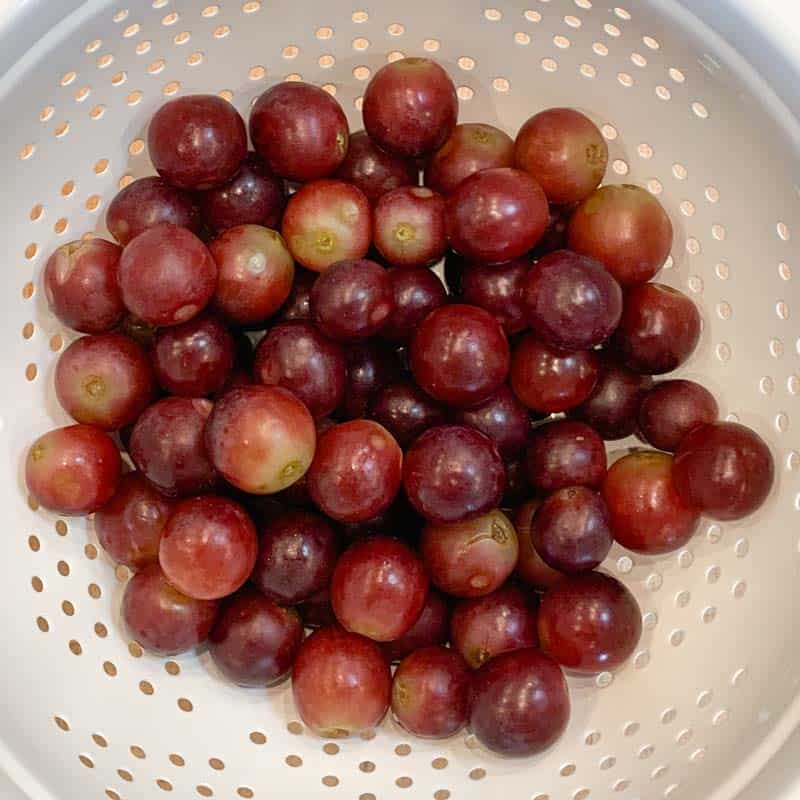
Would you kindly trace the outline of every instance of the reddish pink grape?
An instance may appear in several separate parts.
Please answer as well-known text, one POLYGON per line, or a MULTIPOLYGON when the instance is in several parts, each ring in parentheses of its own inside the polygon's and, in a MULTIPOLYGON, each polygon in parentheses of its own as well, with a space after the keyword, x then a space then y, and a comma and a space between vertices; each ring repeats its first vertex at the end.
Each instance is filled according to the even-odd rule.
POLYGON ((657 384, 647 392, 640 405, 638 421, 641 434, 651 445, 661 450, 675 452, 686 435, 699 425, 716 422, 719 412, 718 404, 712 394, 704 387, 697 383, 687 380, 668 380, 657 384))
MULTIPOLYGON (((281 492, 277 498, 277 501, 284 502, 293 508, 300 508, 313 509, 314 505, 308 487, 308 471, 301 478, 281 492)), ((327 417, 314 419, 317 440, 327 430, 337 424, 337 422, 327 417)))
POLYGON ((206 246, 189 230, 169 224, 160 224, 143 232, 126 247, 119 262, 119 283, 125 305, 131 312, 144 321, 157 326, 175 325, 189 320, 203 310, 213 296, 217 281, 217 267, 206 246))
POLYGON ((538 427, 533 433, 527 453, 527 465, 530 481, 535 488, 548 492, 573 486, 599 487, 606 476, 607 458, 603 440, 593 428, 581 422, 570 420, 558 420, 538 427))
POLYGON ((500 263, 518 258, 533 248, 545 232, 549 218, 547 200, 539 184, 528 174, 512 168, 496 168, 478 172, 460 183, 448 198, 446 220, 451 246, 468 260, 490 263, 500 263))
MULTIPOLYGON (((258 155, 251 152, 246 157, 235 176, 225 184, 204 193, 200 196, 199 202, 205 222, 213 229, 218 232, 241 225, 250 224, 274 228, 279 227, 286 201, 286 189, 282 179, 272 174, 258 155)), ((177 223, 189 227, 185 223, 177 223)))
POLYGON ((568 573, 585 572, 599 566, 609 553, 613 542, 609 510, 601 494, 583 486, 575 486, 557 490, 543 500, 533 519, 530 530, 533 547, 548 565, 561 572, 568 573))
POLYGON ((206 428, 206 446, 213 465, 227 481, 243 491, 259 495, 276 493, 290 486, 305 474, 314 458, 316 435, 313 419, 305 405, 287 390, 276 386, 251 385, 235 388, 218 400, 206 428))
POLYGON ((498 509, 476 518, 449 524, 429 524, 424 530, 421 545, 421 552, 432 583, 442 591, 457 597, 478 597, 490 594, 501 586, 514 570, 518 559, 519 545, 516 531, 508 518, 498 509))
POLYGON ((413 160, 395 156, 377 147, 364 130, 351 134, 347 154, 335 174, 338 179, 354 185, 360 189, 372 204, 377 203, 381 196, 401 186, 415 186, 418 181, 418 170, 413 160))
POLYGON ((155 392, 155 378, 147 355, 137 343, 122 334, 108 333, 78 338, 59 357, 55 373, 55 389, 60 404, 78 422, 95 425, 106 430, 115 430, 133 423, 152 400, 155 392))
POLYGON ((519 399, 530 409, 544 413, 559 413, 578 406, 590 396, 598 378, 598 359, 592 351, 563 352, 548 346, 531 334, 522 339, 512 354, 510 374, 511 387, 519 399))
POLYGON ((623 546, 635 552, 657 555, 672 552, 687 544, 695 532, 699 522, 699 513, 685 505, 677 492, 673 475, 673 456, 653 451, 636 451, 615 462, 610 469, 603 485, 603 496, 608 507, 614 539, 623 546))
POLYGON ((303 82, 283 82, 275 85, 262 94, 254 104, 250 117, 250 132, 255 148, 275 173, 285 178, 304 183, 328 177, 340 166, 348 150, 349 133, 347 120, 338 101, 321 88, 303 82))
POLYGON ((317 451, 309 472, 309 490, 314 503, 328 516, 341 522, 361 522, 375 517, 390 506, 400 488, 403 456, 400 447, 388 431, 377 423, 365 420, 356 420, 331 427, 321 435, 317 444, 317 451))
POLYGON ((406 266, 427 266, 436 262, 443 256, 447 246, 447 238, 445 230, 445 204, 442 196, 425 187, 406 186, 392 190, 381 197, 375 206, 373 221, 373 243, 380 253, 391 265, 406 266))
POLYGON ((563 578, 563 574, 549 566, 542 558, 536 550, 532 542, 531 531, 533 520, 542 502, 538 499, 533 499, 519 506, 514 516, 514 524, 518 535, 519 545, 519 556, 515 575, 526 584, 540 590, 548 589, 563 578))
POLYGON ((600 263, 566 250, 559 250, 542 258, 528 273, 523 287, 523 300, 528 322, 539 339, 549 346, 565 350, 578 350, 591 349, 607 340, 618 326, 623 310, 623 297, 621 287, 600 263))
POLYGON ((316 272, 323 272, 334 263, 347 259, 360 259, 366 255, 370 246, 372 234, 371 208, 368 200, 357 187, 340 181, 330 180, 321 180, 303 186, 289 199, 282 223, 282 232, 292 255, 301 265, 316 272))
POLYGON ((509 336, 520 332, 528 327, 523 297, 524 283, 532 265, 526 256, 506 263, 494 265, 475 264, 465 266, 461 280, 461 296, 464 302, 484 309, 494 316, 509 336))
POLYGON ((148 408, 140 417, 133 429, 128 450, 136 466, 158 490, 170 497, 198 493, 211 489, 217 481, 217 475, 206 451, 204 437, 205 424, 214 406, 209 400, 173 397, 162 399, 148 408))
POLYGON ((116 444, 104 431, 94 426, 78 424, 52 430, 37 439, 28 452, 25 464, 25 478, 28 491, 35 501, 48 510, 65 515, 81 515, 90 514, 106 504, 115 493, 121 472, 121 460, 116 444))
POLYGON ((461 407, 475 406, 488 398, 505 382, 509 368, 509 347, 503 329, 494 317, 482 309, 470 305, 455 304, 440 307, 427 316, 419 327, 411 343, 411 365, 415 380, 423 390, 443 404, 461 407))
POLYGON ((63 245, 54 251, 46 263, 43 274, 43 281, 46 298, 51 311, 64 325, 84 333, 101 333, 111 330, 121 321, 125 313, 125 308, 117 281, 118 267, 122 251, 119 246, 99 238, 93 238, 86 241, 76 241, 63 245))
POLYGON ((141 473, 134 471, 121 476, 115 495, 95 514, 95 528, 100 544, 114 561, 137 570, 157 561, 160 541, 172 504, 150 484, 141 473))
POLYGON ((458 114, 458 102, 454 84, 444 69, 434 61, 424 58, 404 58, 382 67, 371 79, 364 94, 362 113, 366 130, 370 137, 380 148, 398 156, 414 158, 432 153, 444 144, 454 130, 458 114))
POLYGON ((502 654, 483 665, 473 677, 470 701, 470 728, 479 741, 491 750, 505 756, 531 756, 542 752, 550 747, 562 736, 568 725, 571 709, 567 685, 562 672, 557 663, 533 647, 502 654))
POLYGON ((293 662, 303 640, 303 627, 299 615, 294 609, 281 607, 252 588, 248 588, 223 603, 215 625, 209 637, 210 653, 215 664, 227 679, 241 686, 250 687, 273 686, 281 682, 288 676, 293 662))
POLYGON ((571 108, 551 108, 535 115, 526 121, 517 134, 514 151, 516 166, 532 175, 540 184, 551 202, 561 204, 572 203, 582 200, 599 186, 604 177, 608 161, 608 147, 599 129, 588 117, 571 108))
POLYGON ((368 416, 385 427, 394 437, 402 448, 406 448, 421 434, 428 429, 445 423, 446 417, 444 409, 429 397, 412 382, 390 384, 377 391, 369 403, 368 416))
POLYGON ((156 335, 152 352, 153 363, 158 381, 163 388, 172 394, 189 397, 199 397, 218 393, 227 382, 234 365, 234 340, 225 326, 213 316, 204 315, 177 326, 162 329, 156 335))
POLYGON ((266 525, 261 535, 258 556, 252 577, 253 582, 267 597, 286 605, 294 605, 309 600, 315 595, 328 588, 338 554, 337 537, 330 525, 320 516, 311 512, 293 511, 283 513, 266 525))
POLYGON ((192 649, 205 641, 213 628, 219 606, 218 601, 194 599, 184 595, 169 583, 158 564, 152 564, 135 575, 126 586, 122 603, 122 616, 131 637, 149 651, 161 656, 173 656, 192 649))
POLYGON ((723 520, 738 520, 754 512, 764 503, 773 485, 775 469, 773 457, 767 444, 754 430, 736 423, 718 422, 697 427, 684 437, 676 454, 673 469, 673 477, 678 494, 687 505, 713 518, 723 520))
POLYGON ((690 357, 700 339, 701 319, 696 306, 692 300, 680 291, 661 284, 647 283, 629 289, 626 293, 623 313, 612 344, 627 366, 637 372, 648 374, 662 374, 674 370, 690 357))
POLYGON ((394 662, 402 660, 415 651, 429 646, 446 644, 449 638, 450 609, 444 597, 436 589, 429 587, 424 607, 416 621, 408 631, 400 637, 390 642, 384 643, 383 649, 388 659, 394 662))
POLYGON ((454 609, 451 620, 451 636, 453 648, 458 651, 472 668, 476 669, 490 659, 503 653, 538 646, 537 619, 537 606, 535 595, 529 594, 512 584, 483 597, 458 601, 454 609))
POLYGON ((659 201, 645 189, 631 184, 602 186, 586 198, 572 215, 568 231, 568 247, 572 250, 601 262, 624 288, 650 280, 661 268, 669 255, 673 240, 673 229, 669 218, 659 201))
POLYGON ((369 338, 377 333, 388 320, 394 308, 393 292, 387 271, 377 263, 366 259, 341 260, 331 266, 316 280, 311 293, 311 304, 315 319, 324 333, 336 341, 354 341, 369 338))
POLYGON ((171 186, 160 177, 150 176, 137 179, 122 189, 114 198, 108 208, 106 215, 106 225, 110 233, 124 247, 134 238, 146 230, 162 223, 168 223, 189 229, 196 234, 200 232, 201 220, 197 206, 191 194, 171 186))
POLYGON ((425 317, 432 311, 445 303, 447 298, 446 289, 436 274, 429 269, 422 267, 396 267, 388 270, 387 274, 391 285, 394 302, 393 310, 380 332, 382 337, 395 342, 406 342, 410 340, 425 317))
POLYGON ((542 599, 539 614, 539 634, 542 650, 568 669, 579 673, 592 674, 615 669, 625 663, 634 651, 641 637, 642 625, 640 608, 635 598, 624 585, 612 577, 595 572, 566 577, 546 592, 542 599))
POLYGON ((332 606, 339 622, 346 629, 380 642, 386 642, 399 638, 409 631, 423 610, 428 590, 428 577, 421 559, 407 546, 398 540, 385 536, 375 536, 358 540, 347 549, 338 560, 333 575, 330 589, 332 606))
POLYGON ((311 308, 311 290, 318 274, 299 267, 295 271, 294 280, 290 293, 280 310, 276 318, 280 321, 303 320, 313 320, 313 314, 311 308))
POLYGON ((289 390, 303 402, 315 418, 324 417, 333 412, 343 401, 346 383, 346 363, 343 349, 339 344, 328 339, 311 323, 299 321, 281 323, 269 330, 258 346, 254 368, 257 380, 266 385, 278 385, 289 390))
POLYGON ((528 410, 516 397, 509 387, 503 384, 491 397, 479 405, 466 409, 458 409, 454 418, 457 423, 474 428, 483 433, 493 440, 503 460, 513 459, 523 451, 528 440, 530 429, 530 418, 528 410))
POLYGON ((290 295, 295 274, 294 262, 281 236, 275 231, 259 225, 246 224, 230 228, 209 244, 209 249, 218 269, 218 281, 213 300, 213 307, 232 323, 246 326, 259 325, 278 311, 290 295))
POLYGON ((623 366, 611 356, 605 356, 600 359, 596 383, 587 398, 579 405, 570 411, 571 416, 590 425, 606 440, 613 440, 627 437, 635 432, 641 402, 652 385, 652 378, 634 373, 623 366))
POLYGON ((465 179, 482 170, 514 166, 514 142, 506 133, 491 125, 479 123, 464 123, 456 126, 448 140, 431 158, 425 170, 425 184, 435 190, 444 194, 449 194, 465 179))
POLYGON ((345 631, 337 627, 322 628, 305 640, 296 658, 292 672, 292 690, 296 706, 301 718, 312 731, 326 738, 340 738, 373 729, 381 722, 389 706, 391 686, 391 677, 389 666, 377 644, 363 636, 345 631))
POLYGON ((403 472, 403 481, 406 493, 413 506, 427 519, 437 523, 456 522, 485 513, 499 504, 504 491, 505 473, 502 460, 494 443, 489 437, 470 427, 455 425, 446 425, 430 429, 417 438, 407 452, 403 472))
POLYGON ((466 725, 469 709, 470 672, 460 655, 451 649, 438 645, 418 650, 406 657, 396 670, 392 683, 391 706, 394 717, 403 728, 414 735, 424 738, 443 739, 453 735, 466 725))
POLYGON ((345 350, 347 365, 347 382, 344 401, 340 410, 341 415, 348 419, 358 419, 366 416, 368 404, 375 392, 392 382, 402 378, 401 366, 395 354, 389 347, 377 340, 349 344, 345 350))
POLYGON ((247 132, 241 116, 229 102, 215 95, 199 94, 180 97, 163 104, 150 120, 148 132, 148 150, 155 169, 167 182, 178 188, 200 190, 220 185, 233 177, 247 153, 247 132))

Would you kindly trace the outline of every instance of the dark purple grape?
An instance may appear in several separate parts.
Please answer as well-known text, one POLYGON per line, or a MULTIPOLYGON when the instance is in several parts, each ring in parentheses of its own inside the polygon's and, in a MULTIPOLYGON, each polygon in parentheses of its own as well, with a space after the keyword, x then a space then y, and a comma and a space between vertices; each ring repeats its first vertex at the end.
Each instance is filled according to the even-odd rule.
POLYGON ((605 446, 599 434, 587 424, 571 420, 558 420, 535 428, 527 453, 527 467, 530 480, 535 488, 548 492, 572 486, 582 486, 599 487, 606 475, 607 461, 605 446))
POLYGON ((445 303, 447 298, 446 289, 436 274, 426 267, 394 267, 387 272, 391 284, 394 301, 394 308, 385 325, 381 328, 380 336, 395 342, 407 342, 411 339, 419 326, 429 313, 445 303))
POLYGON ((427 429, 444 424, 446 420, 445 410, 412 382, 388 384, 376 392, 369 403, 368 416, 383 425, 395 438, 404 449, 427 429))
POLYGON ((495 317, 509 336, 525 330, 528 325, 523 297, 526 278, 532 267, 529 258, 523 256, 513 261, 495 265, 474 264, 465 266, 461 281, 461 294, 464 302, 484 309, 495 317))
POLYGON ((456 422, 479 430, 494 441, 502 458, 507 461, 512 460, 524 450, 530 434, 530 418, 528 410, 517 398, 507 385, 503 384, 490 398, 479 405, 468 409, 459 409, 454 417, 456 422))

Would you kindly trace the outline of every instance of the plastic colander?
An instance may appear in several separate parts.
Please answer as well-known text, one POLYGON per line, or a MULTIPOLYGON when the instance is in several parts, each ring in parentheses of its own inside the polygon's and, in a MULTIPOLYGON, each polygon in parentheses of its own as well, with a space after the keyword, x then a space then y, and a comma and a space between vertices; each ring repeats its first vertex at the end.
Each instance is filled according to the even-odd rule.
MULTIPOLYGON (((3 32, 0 89, 0 240, 3 252, 0 381, 0 497, 4 514, 0 586, 0 764, 30 800, 306 798, 474 800, 495 796, 510 800, 733 800, 771 759, 800 718, 800 327, 800 268, 793 239, 800 237, 797 120, 779 98, 797 77, 784 51, 752 47, 749 54, 773 77, 774 91, 740 55, 689 8, 737 38, 748 38, 746 2, 626 0, 624 7, 597 0, 317 0, 263 0, 86 2, 28 0, 3 32), (680 374, 702 381, 720 400, 723 416, 751 425, 771 444, 778 468, 775 490, 760 512, 741 523, 704 522, 687 548, 664 558, 646 558, 614 548, 604 568, 628 583, 641 604, 645 633, 630 663, 614 675, 569 680, 575 712, 560 744, 536 759, 501 759, 484 750, 467 731, 446 743, 412 739, 388 719, 372 737, 325 742, 303 729, 286 685, 268 691, 239 689, 220 679, 204 653, 167 660, 145 654, 120 626, 119 606, 128 571, 115 568, 98 546, 91 522, 46 514, 27 498, 21 471, 26 447, 41 432, 68 421, 55 400, 52 383, 55 361, 72 336, 49 314, 39 278, 47 256, 59 243, 104 230, 104 212, 114 193, 132 179, 152 172, 143 138, 149 116, 168 98, 191 92, 218 91, 246 115, 254 98, 275 81, 304 79, 333 92, 358 130, 361 98, 371 73, 401 55, 431 55, 446 66, 458 87, 462 121, 488 121, 513 133, 530 114, 553 105, 575 106, 598 122, 611 150, 607 181, 641 183, 662 200, 675 226, 674 250, 659 279, 686 291, 701 308, 704 324, 701 346, 680 374)), ((790 797, 798 766, 789 752, 778 773, 758 778, 745 797, 790 797)))

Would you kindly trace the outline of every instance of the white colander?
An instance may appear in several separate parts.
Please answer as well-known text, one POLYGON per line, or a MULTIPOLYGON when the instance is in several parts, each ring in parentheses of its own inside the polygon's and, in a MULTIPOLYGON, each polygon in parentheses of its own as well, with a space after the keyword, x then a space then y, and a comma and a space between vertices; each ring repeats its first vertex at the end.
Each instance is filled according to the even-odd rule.
MULTIPOLYGON (((800 328, 800 272, 792 238, 800 235, 797 122, 777 95, 794 89, 788 61, 754 45, 752 53, 774 77, 775 94, 739 55, 686 7, 721 25, 733 39, 762 33, 742 25, 748 3, 729 1, 622 0, 624 8, 596 0, 248 0, 128 0, 128 7, 97 0, 28 0, 2 39, 0 94, 0 240, 4 256, 0 414, 0 497, 5 516, 0 577, 0 764, 31 800, 191 798, 473 799, 499 796, 513 800, 732 800, 771 759, 800 718, 800 328), (148 118, 165 99, 182 93, 218 91, 246 115, 252 100, 274 81, 303 78, 334 92, 357 130, 361 95, 372 72, 399 55, 432 55, 448 68, 458 86, 462 121, 488 121, 514 133, 528 115, 551 105, 575 105, 599 123, 611 150, 608 182, 640 182, 661 198, 675 225, 674 253, 659 278, 689 293, 703 311, 703 343, 682 373, 707 384, 719 398, 723 414, 754 427, 771 444, 777 464, 777 486, 765 507, 743 523, 704 523, 689 547, 667 558, 646 558, 615 549, 604 567, 630 585, 642 606, 645 634, 630 664, 616 674, 569 681, 575 709, 564 740, 541 758, 503 760, 485 751, 466 733, 444 743, 411 739, 389 720, 371 738, 326 742, 303 730, 286 685, 268 692, 235 688, 216 675, 206 654, 166 660, 145 655, 121 630, 118 608, 126 576, 100 552, 90 521, 59 519, 26 503, 22 466, 25 449, 41 432, 68 421, 54 399, 51 373, 70 335, 47 311, 39 277, 50 250, 88 232, 104 233, 104 210, 120 185, 151 172, 143 139, 148 118)), ((798 770, 790 752, 774 775, 759 779, 747 798, 787 797, 798 770)))

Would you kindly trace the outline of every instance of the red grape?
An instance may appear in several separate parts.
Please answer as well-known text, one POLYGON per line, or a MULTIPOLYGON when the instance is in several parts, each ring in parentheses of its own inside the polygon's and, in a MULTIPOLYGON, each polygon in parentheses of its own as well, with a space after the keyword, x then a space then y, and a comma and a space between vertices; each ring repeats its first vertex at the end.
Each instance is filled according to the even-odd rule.
POLYGON ((493 440, 503 460, 513 459, 523 451, 528 440, 530 429, 530 418, 528 410, 516 397, 509 387, 503 384, 491 397, 479 405, 466 409, 459 409, 455 415, 455 422, 477 429, 493 440))
POLYGON ((384 643, 383 648, 389 661, 399 661, 405 658, 415 651, 429 646, 446 644, 449 637, 450 609, 444 597, 434 588, 430 586, 423 609, 416 621, 404 635, 390 642, 384 643))
POLYGON ((522 339, 513 352, 511 361, 510 382, 515 394, 528 408, 541 413, 558 413, 576 407, 589 397, 597 382, 598 364, 596 355, 591 351, 566 352, 549 347, 530 333, 522 339))
POLYGON ((447 298, 446 289, 437 275, 429 269, 422 267, 396 267, 388 270, 387 274, 391 285, 394 302, 393 310, 380 332, 382 337, 397 342, 407 342, 412 338, 420 324, 429 313, 445 303, 447 298))
POLYGON ((523 298, 523 289, 526 277, 531 269, 531 263, 528 258, 523 257, 506 263, 494 265, 475 264, 465 266, 461 280, 461 295, 464 302, 484 309, 494 316, 509 336, 520 332, 528 327, 523 298))
MULTIPOLYGON (((212 229, 218 232, 245 224, 261 225, 270 228, 278 228, 286 202, 286 192, 283 180, 272 174, 257 154, 250 152, 247 156, 235 176, 226 183, 202 194, 199 200, 204 219, 212 229)), ((177 223, 189 227, 185 223, 177 223)))
POLYGON ((623 310, 623 297, 621 287, 600 263, 566 250, 559 250, 544 257, 528 272, 522 294, 528 321, 537 337, 549 346, 565 350, 578 350, 591 349, 607 340, 618 326, 623 310))
POLYGON ((83 515, 92 513, 107 503, 115 493, 121 472, 121 459, 115 442, 101 429, 93 426, 79 424, 52 430, 37 439, 28 452, 25 465, 25 480, 30 495, 43 507, 54 512, 67 515, 83 515))
POLYGON ((155 169, 169 183, 177 188, 198 190, 220 185, 233 177, 247 153, 247 132, 241 116, 229 102, 215 95, 198 94, 184 96, 170 101, 160 107, 151 119, 148 131, 148 150, 155 169))
POLYGON ((535 597, 510 584, 482 597, 458 601, 454 609, 451 620, 451 636, 453 648, 458 651, 472 668, 476 669, 490 659, 503 653, 538 646, 537 619, 537 605, 535 597))
POLYGON ((278 321, 305 320, 313 320, 313 315, 311 308, 311 290, 318 274, 297 266, 295 270, 294 280, 290 293, 277 316, 278 321))
POLYGON ((332 265, 316 280, 311 293, 311 305, 316 320, 324 333, 337 341, 354 341, 369 338, 378 332, 388 320, 394 308, 393 292, 387 271, 377 263, 366 259, 340 261, 332 265))
POLYGON ((415 380, 423 390, 442 403, 462 407, 474 406, 489 398, 505 381, 509 368, 509 349, 507 340, 501 326, 491 314, 474 306, 456 304, 440 307, 429 314, 419 327, 411 343, 411 365, 415 380))
POLYGON ((377 641, 386 642, 399 638, 408 632, 419 617, 424 607, 429 583, 425 568, 420 558, 407 546, 398 540, 387 536, 374 536, 356 541, 340 557, 334 570, 330 589, 332 605, 337 618, 344 628, 377 641))
POLYGON ((579 673, 592 674, 614 669, 624 664, 633 652, 641 637, 642 627, 641 613, 637 601, 624 585, 612 577, 595 572, 566 577, 545 593, 541 602, 539 614, 539 634, 542 650, 568 669, 579 673))
POLYGON ((687 544, 695 532, 699 522, 699 514, 684 504, 677 492, 673 475, 673 456, 653 451, 636 451, 615 462, 610 469, 603 485, 603 495, 609 511, 614 539, 623 546, 635 552, 654 555, 672 552, 687 544))
POLYGON ((716 401, 711 393, 704 387, 697 383, 687 380, 668 380, 657 384, 647 393, 640 405, 638 421, 640 432, 649 444, 661 450, 675 452, 686 435, 701 424, 711 423, 717 420, 719 409, 716 401))
POLYGON ((587 197, 573 214, 568 231, 568 245, 570 249, 601 262, 624 288, 648 281, 659 271, 669 255, 673 240, 673 229, 670 220, 659 201, 644 188, 627 184, 603 186, 587 197))
POLYGON ((528 756, 537 754, 549 748, 562 736, 569 722, 570 702, 567 686, 562 671, 554 661, 533 647, 502 654, 483 665, 473 677, 471 692, 470 726, 477 739, 489 749, 506 756, 528 756))
POLYGON ((51 311, 64 325, 84 333, 100 333, 112 330, 122 319, 126 311, 117 281, 118 267, 122 250, 119 246, 99 238, 93 238, 86 241, 75 241, 61 246, 50 256, 44 268, 43 281, 46 298, 51 311))
POLYGON ((406 448, 422 433, 429 428, 444 424, 446 417, 444 409, 429 397, 412 382, 390 384, 377 391, 370 402, 368 412, 369 417, 385 427, 394 437, 402 448, 406 448))
POLYGON ((536 488, 548 492, 572 486, 582 486, 599 487, 606 475, 607 461, 604 443, 598 433, 588 425, 574 420, 558 420, 538 427, 534 432, 527 454, 528 474, 532 485, 536 488))
POLYGON ((518 534, 519 546, 519 557, 516 569, 516 575, 525 583, 539 590, 549 589, 563 577, 563 573, 559 572, 548 565, 537 552, 532 542, 531 529, 534 517, 541 503, 537 498, 527 502, 520 506, 515 513, 514 522, 518 534))
POLYGON ((136 466, 157 489, 169 496, 192 494, 209 490, 216 484, 217 474, 208 456, 204 442, 204 430, 213 405, 209 400, 173 397, 163 399, 148 408, 140 417, 132 431, 129 449, 130 455, 136 466))
POLYGON ((206 246, 189 230, 169 224, 161 224, 147 230, 135 238, 124 250, 119 263, 119 283, 125 305, 135 315, 145 322, 159 326, 175 325, 187 321, 200 313, 213 296, 217 281, 217 267, 206 246))
POLYGON ((303 402, 315 418, 325 417, 340 405, 344 397, 346 382, 346 363, 343 349, 339 344, 328 339, 311 322, 295 321, 278 324, 269 330, 258 346, 254 370, 257 380, 266 385, 277 385, 289 390, 303 402))
POLYGON ((418 181, 418 170, 413 161, 392 155, 376 146, 364 130, 351 134, 347 155, 335 174, 336 178, 354 185, 360 189, 372 204, 376 203, 382 195, 401 186, 416 185, 418 181))
POLYGON ((425 187, 407 186, 395 189, 383 195, 375 206, 373 220, 373 243, 380 253, 391 265, 406 266, 428 266, 438 261, 443 256, 447 246, 447 239, 445 231, 445 203, 440 195, 425 187))
POLYGON ((276 386, 251 385, 235 388, 218 400, 206 428, 206 444, 210 458, 223 477, 239 489, 254 494, 273 494, 290 486, 305 474, 314 458, 316 434, 313 418, 303 403, 287 390, 276 386))
POLYGON ((599 129, 588 117, 571 108, 552 108, 541 112, 528 119, 519 130, 515 143, 514 156, 517 167, 531 174, 540 184, 551 202, 561 204, 572 203, 582 200, 599 186, 604 177, 608 161, 608 147, 599 129))
POLYGON ((458 113, 458 101, 453 83, 446 71, 434 61, 424 58, 404 58, 384 66, 375 73, 366 89, 362 110, 365 128, 371 139, 382 149, 399 156, 413 158, 426 155, 441 147, 450 136, 456 124, 458 113))
POLYGON ((157 561, 160 541, 172 504, 146 481, 141 473, 134 471, 121 476, 115 495, 96 513, 94 523, 99 542, 111 558, 116 562, 137 570, 157 561))
POLYGON ((476 173, 460 183, 448 198, 446 220, 451 246, 469 260, 490 263, 498 263, 516 259, 532 249, 541 238, 547 226, 549 217, 546 197, 536 180, 526 173, 512 168, 495 168, 476 173))
POLYGON ((55 373, 55 388, 58 399, 63 408, 80 423, 95 425, 106 430, 115 430, 133 423, 152 400, 155 392, 155 378, 147 355, 137 343, 120 333, 109 333, 82 337, 74 341, 59 358, 55 373))
POLYGON ((356 522, 365 521, 377 516, 391 505, 400 487, 403 457, 401 449, 388 431, 377 423, 365 420, 355 420, 334 426, 321 435, 317 444, 317 451, 309 472, 309 490, 314 503, 328 516, 341 522, 356 522))
POLYGON ((234 340, 225 326, 215 317, 204 315, 177 326, 170 327, 157 332, 152 353, 155 370, 160 385, 171 394, 190 397, 198 397, 218 393, 225 385, 234 366, 234 340))
POLYGON ((258 556, 252 577, 253 582, 266 596, 286 605, 294 605, 308 600, 328 587, 338 554, 337 537, 330 525, 318 514, 300 511, 284 512, 266 525, 261 535, 258 556))
POLYGON ((345 350, 347 365, 347 382, 344 401, 340 410, 341 414, 348 419, 358 419, 366 416, 368 404, 374 393, 391 382, 399 380, 402 376, 402 369, 394 352, 382 343, 374 340, 349 344, 345 350))
POLYGON ((446 524, 429 524, 424 530, 421 545, 421 552, 433 584, 446 593, 459 597, 480 597, 491 593, 500 587, 513 571, 517 562, 519 547, 516 531, 507 517, 498 509, 482 516, 461 522, 446 524))
POLYGON ((465 726, 469 713, 469 701, 470 677, 469 669, 459 654, 443 646, 437 645, 418 650, 406 657, 396 670, 392 683, 391 704, 393 715, 401 726, 414 735, 425 738, 442 739, 453 735, 465 726))
POLYGON ((196 234, 200 232, 201 220, 197 206, 191 194, 171 186, 160 177, 150 176, 137 179, 121 190, 110 203, 106 215, 106 225, 110 233, 124 247, 134 238, 146 230, 162 223, 168 223, 187 228, 196 234))
POLYGON ((647 374, 661 374, 672 371, 685 362, 693 352, 699 340, 701 327, 700 315, 694 302, 680 291, 661 284, 647 283, 629 289, 626 293, 622 317, 613 340, 614 348, 619 352, 624 363, 634 371, 647 374))
POLYGON ((596 383, 590 394, 579 406, 572 409, 569 415, 590 425, 606 440, 613 440, 627 437, 636 431, 638 413, 641 402, 652 385, 652 378, 634 373, 616 361, 613 357, 605 356, 600 360, 596 383))
POLYGON ((277 175, 299 182, 310 182, 329 176, 340 166, 348 150, 349 133, 347 120, 338 101, 321 88, 303 82, 282 82, 273 86, 261 95, 254 104, 250 117, 250 132, 255 148, 277 175))
POLYGON ((303 625, 296 610, 282 607, 250 587, 223 603, 209 639, 209 650, 215 664, 228 679, 241 686, 250 687, 275 686, 287 677, 303 639, 303 625))
POLYGON ((212 304, 229 322, 240 325, 258 325, 277 312, 291 294, 295 273, 293 259, 280 235, 276 231, 257 225, 248 224, 229 228, 208 245, 218 270, 218 282, 212 304))
POLYGON ((321 180, 303 186, 289 199, 282 223, 282 233, 294 258, 303 266, 316 272, 322 272, 335 263, 342 260, 363 258, 369 250, 372 234, 371 208, 368 200, 358 188, 340 181, 330 180, 321 180))
POLYGON ((504 490, 505 474, 503 463, 494 442, 485 435, 470 427, 455 425, 446 425, 430 429, 417 438, 407 452, 403 472, 403 480, 406 493, 413 506, 427 519, 439 523, 456 522, 485 513, 499 504, 504 490))
POLYGON ((292 672, 292 687, 295 703, 301 718, 312 731, 326 738, 340 738, 370 730, 377 726, 386 714, 390 702, 391 676, 388 664, 378 645, 365 637, 334 627, 320 629, 305 640, 296 658, 292 672))
POLYGON ((503 131, 491 125, 479 123, 464 123, 456 126, 452 134, 442 147, 437 150, 430 160, 425 170, 425 184, 435 190, 444 194, 449 194, 465 179, 476 173, 486 169, 508 167, 514 167, 514 144, 512 139, 503 131))
POLYGON ((534 517, 530 528, 533 547, 547 564, 560 572, 569 573, 582 572, 594 569, 607 557, 613 542, 609 510, 600 494, 586 487, 574 486, 555 491, 542 502, 534 517))
POLYGON ((766 443, 754 430, 736 423, 718 422, 697 427, 684 437, 676 454, 673 469, 673 476, 678 494, 686 504, 713 518, 723 520, 737 520, 751 514, 764 503, 773 485, 775 468, 773 457, 766 443))
POLYGON ((173 656, 192 649, 206 640, 214 624, 219 606, 217 601, 190 598, 180 592, 168 582, 158 564, 152 564, 135 575, 126 586, 122 603, 122 617, 129 632, 136 641, 149 651, 161 656, 173 656))

